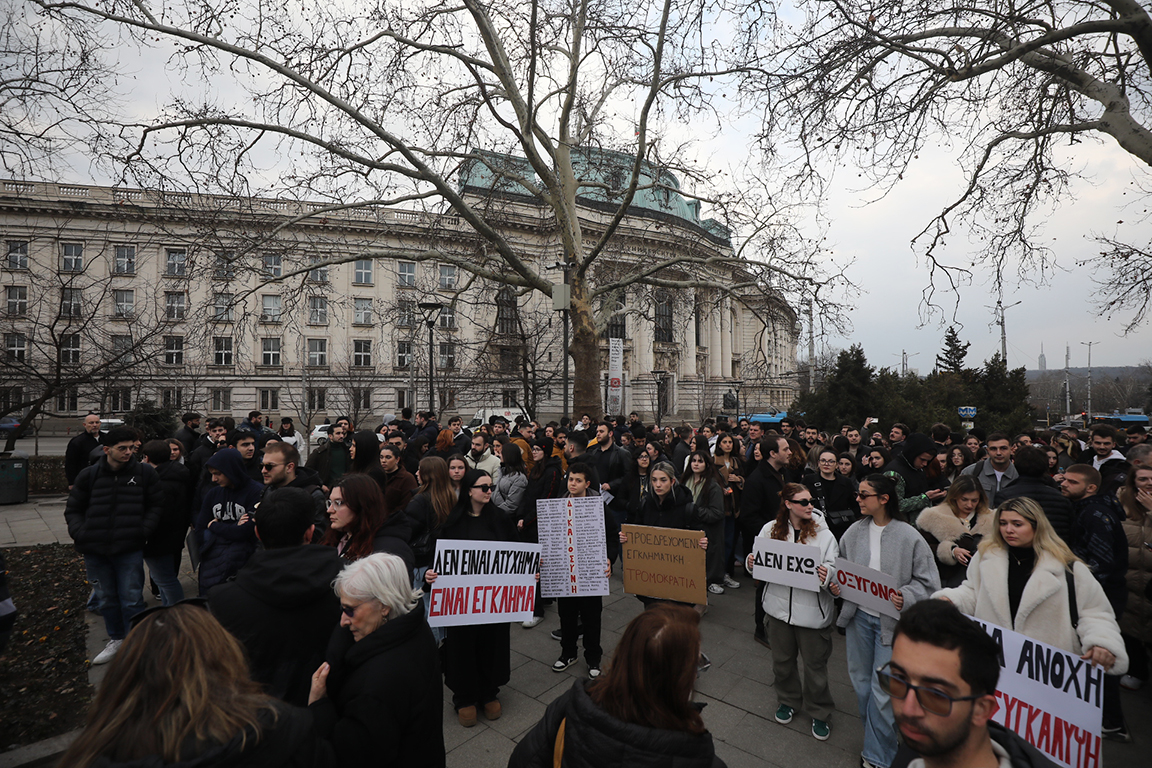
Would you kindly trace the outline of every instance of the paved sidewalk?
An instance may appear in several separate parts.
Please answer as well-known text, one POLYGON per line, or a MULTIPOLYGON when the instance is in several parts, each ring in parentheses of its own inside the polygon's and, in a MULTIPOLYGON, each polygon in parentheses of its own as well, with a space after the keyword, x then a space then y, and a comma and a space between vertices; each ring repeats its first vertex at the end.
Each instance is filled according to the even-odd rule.
MULTIPOLYGON (((834 633, 834 648, 828 669, 836 706, 830 740, 820 743, 810 735, 810 718, 800 711, 787 727, 772 720, 777 704, 772 682, 770 651, 756 643, 752 636, 752 580, 740 573, 741 589, 710 597, 712 603, 701 624, 705 652, 712 660, 712 668, 699 676, 697 699, 707 704, 702 715, 716 742, 717 753, 732 768, 854 768, 859 765, 863 730, 856 714, 855 697, 848 682, 844 638, 834 633)), ((515 623, 511 628, 512 678, 500 694, 504 715, 493 723, 482 719, 473 729, 460 726, 452 709, 450 692, 445 688, 444 726, 449 768, 503 768, 517 741, 540 719, 547 705, 587 673, 583 657, 565 673, 552 673, 551 665, 559 655, 559 644, 548 635, 560 625, 553 605, 542 624, 527 631, 515 623)), ((63 521, 64 497, 41 497, 22 505, 0 506, 0 547, 70 541, 63 521)), ((1152 686, 1136 693, 1123 691, 1123 706, 1136 742, 1129 744, 1104 742, 1104 766, 1129 768, 1147 765, 1148 730, 1143 725, 1152 722, 1152 686)), ((642 609, 639 600, 621 593, 620 578, 612 576, 613 594, 604 599, 602 643, 607 663, 624 627, 642 609)), ((107 641, 100 618, 89 613, 89 649, 95 654, 107 641)), ((187 594, 195 594, 195 581, 185 562, 182 578, 187 594)), ((105 667, 94 667, 90 676, 97 685, 105 667)), ((156 602, 146 594, 149 605, 156 602)))

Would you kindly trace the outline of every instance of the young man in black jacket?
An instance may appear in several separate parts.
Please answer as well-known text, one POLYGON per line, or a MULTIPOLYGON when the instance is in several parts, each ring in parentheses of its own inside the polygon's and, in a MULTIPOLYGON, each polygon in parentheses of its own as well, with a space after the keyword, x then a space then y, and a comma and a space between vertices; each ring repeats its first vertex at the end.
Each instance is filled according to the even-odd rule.
POLYGON ((250 660, 252 677, 271 695, 296 706, 307 706, 312 673, 321 665, 333 628, 339 624, 340 604, 331 584, 345 565, 335 548, 311 543, 313 531, 313 498, 302 488, 284 487, 267 492, 255 512, 255 531, 264 548, 255 552, 233 579, 211 589, 208 596, 209 610, 244 645, 250 660))
MULTIPOLYGON (((785 483, 782 472, 789 462, 792 453, 787 439, 772 433, 760 442, 760 460, 755 470, 747 476, 741 500, 739 522, 747 546, 751 547, 755 538, 767 523, 775 519, 779 509, 782 489, 785 483)), ((755 593, 755 620, 754 639, 762 645, 768 646, 763 603, 764 582, 757 581, 755 593)))
POLYGON ((94 584, 110 642, 93 660, 93 664, 106 663, 114 657, 127 632, 130 619, 145 608, 142 593, 144 577, 143 564, 143 548, 160 521, 164 506, 159 477, 152 467, 139 462, 132 454, 138 434, 133 429, 122 427, 110 431, 105 438, 104 457, 97 463, 82 470, 73 484, 64 512, 70 535, 78 552, 83 554, 89 581, 94 584))

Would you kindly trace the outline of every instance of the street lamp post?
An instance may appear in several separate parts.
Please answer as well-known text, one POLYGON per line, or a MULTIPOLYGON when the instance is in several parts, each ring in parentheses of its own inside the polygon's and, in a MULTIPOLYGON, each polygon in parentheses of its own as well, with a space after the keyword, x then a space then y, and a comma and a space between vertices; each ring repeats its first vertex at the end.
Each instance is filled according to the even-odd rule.
POLYGON ((429 400, 428 410, 433 412, 437 410, 434 404, 434 342, 433 331, 435 323, 444 307, 440 301, 425 301, 418 304, 428 328, 429 340, 428 394, 429 400))

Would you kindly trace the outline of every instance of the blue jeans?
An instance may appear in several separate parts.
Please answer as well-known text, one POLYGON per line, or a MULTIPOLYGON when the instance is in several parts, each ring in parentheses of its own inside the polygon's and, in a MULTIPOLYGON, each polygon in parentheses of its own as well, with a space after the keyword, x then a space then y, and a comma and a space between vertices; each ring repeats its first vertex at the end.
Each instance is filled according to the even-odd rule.
MULTIPOLYGON (((428 618, 430 610, 430 587, 424 580, 424 576, 429 567, 419 567, 413 569, 413 588, 424 590, 423 601, 426 619, 428 618)), ((435 640, 438 646, 446 637, 446 627, 430 627, 435 640)))
POLYGON ((148 567, 149 573, 161 592, 162 605, 166 607, 185 599, 184 591, 179 579, 175 561, 171 554, 163 554, 153 557, 145 557, 144 560, 148 567))
POLYGON ((110 556, 84 554, 84 560, 89 581, 94 584, 107 631, 111 640, 122 640, 126 635, 131 618, 145 609, 142 593, 144 582, 143 557, 142 550, 110 556))
POLYGON ((863 757, 873 764, 885 768, 893 762, 897 749, 897 739, 894 716, 889 696, 880 689, 876 670, 891 660, 892 648, 882 643, 881 619, 866 613, 858 608, 846 630, 848 671, 858 702, 858 711, 864 726, 863 757))

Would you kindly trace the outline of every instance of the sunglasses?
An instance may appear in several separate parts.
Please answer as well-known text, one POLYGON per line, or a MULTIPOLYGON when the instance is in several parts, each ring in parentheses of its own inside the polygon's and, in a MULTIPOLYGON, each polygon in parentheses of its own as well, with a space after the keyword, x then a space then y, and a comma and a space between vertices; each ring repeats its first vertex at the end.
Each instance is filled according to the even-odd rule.
POLYGON ((812 506, 814 501, 810 498, 806 499, 799 499, 787 500, 789 503, 804 507, 812 506))
POLYGON ((352 606, 346 606, 341 603, 341 610, 344 615, 352 619, 360 605, 352 606))
POLYGON ((282 464, 266 463, 261 464, 262 469, 267 471, 271 471, 280 466, 285 466, 282 464))
POLYGON ((857 492, 856 495, 859 498, 868 498, 877 496, 880 494, 870 493, 857 492))
POLYGON ((876 672, 879 684, 882 690, 892 698, 902 700, 906 698, 909 690, 914 690, 920 706, 926 712, 940 716, 945 717, 951 714, 953 703, 959 701, 969 701, 979 699, 983 695, 975 695, 960 697, 954 697, 940 690, 928 687, 914 685, 902 676, 886 671, 887 664, 876 672))
POLYGON ((490 492, 495 487, 491 484, 477 484, 471 487, 482 492, 482 493, 486 493, 490 492))

